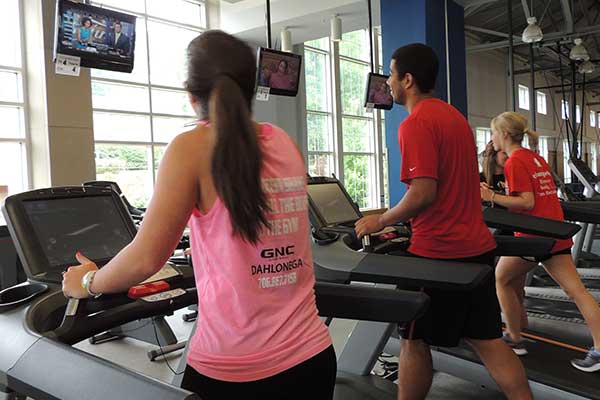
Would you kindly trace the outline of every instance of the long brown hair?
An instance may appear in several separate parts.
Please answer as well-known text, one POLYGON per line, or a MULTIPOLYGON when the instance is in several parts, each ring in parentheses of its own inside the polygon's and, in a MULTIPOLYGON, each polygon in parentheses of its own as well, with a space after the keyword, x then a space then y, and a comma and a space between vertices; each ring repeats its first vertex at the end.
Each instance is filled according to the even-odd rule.
POLYGON ((216 191, 230 214, 233 234, 238 235, 253 244, 257 244, 262 227, 269 226, 265 214, 269 209, 265 193, 263 191, 260 176, 262 161, 262 156, 251 115, 251 108, 255 85, 256 69, 255 57, 250 47, 244 42, 222 31, 212 30, 203 33, 190 42, 188 49, 188 76, 185 86, 187 91, 195 97, 200 106, 200 117, 209 120, 212 128, 216 131, 217 140, 212 157, 211 174, 216 191))
POLYGON ((483 174, 485 178, 487 184, 491 187, 493 186, 493 177, 495 173, 496 168, 500 166, 497 162, 497 157, 498 151, 495 150, 491 141, 490 141, 483 152, 482 158, 483 174))

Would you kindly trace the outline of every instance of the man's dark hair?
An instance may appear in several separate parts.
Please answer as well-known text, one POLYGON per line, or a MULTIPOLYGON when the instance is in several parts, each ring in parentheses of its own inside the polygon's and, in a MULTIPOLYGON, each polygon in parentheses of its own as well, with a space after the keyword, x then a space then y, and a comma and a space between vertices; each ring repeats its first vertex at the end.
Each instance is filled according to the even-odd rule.
POLYGON ((113 23, 113 27, 114 26, 118 25, 122 27, 122 23, 120 21, 116 21, 113 23))
POLYGON ((423 93, 430 92, 435 86, 439 64, 438 59, 432 48, 423 44, 417 43, 413 43, 399 48, 393 53, 392 58, 395 62, 395 67, 401 79, 406 73, 410 73, 414 78, 419 89, 423 93))

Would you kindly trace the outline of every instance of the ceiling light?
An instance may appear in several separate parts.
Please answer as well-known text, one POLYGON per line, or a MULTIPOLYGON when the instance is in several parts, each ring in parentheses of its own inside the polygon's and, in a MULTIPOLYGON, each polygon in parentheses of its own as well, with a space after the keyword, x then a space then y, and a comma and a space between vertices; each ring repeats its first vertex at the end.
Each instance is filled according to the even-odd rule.
POLYGON ((335 15, 331 18, 330 23, 330 36, 332 41, 334 41, 338 42, 342 40, 342 22, 340 18, 336 15, 335 15))
POLYGON ((280 37, 281 35, 281 50, 284 52, 289 52, 291 53, 293 51, 292 46, 292 41, 291 32, 289 29, 285 28, 281 31, 280 37))
POLYGON ((533 43, 541 41, 543 38, 543 34, 541 28, 537 24, 537 19, 534 17, 527 18, 528 25, 525 29, 522 34, 522 41, 526 43, 533 43))
POLYGON ((580 64, 578 71, 579 69, 579 73, 586 74, 590 74, 593 72, 594 72, 595 67, 593 63, 591 61, 587 60, 580 64))
POLYGON ((582 44, 582 39, 577 37, 574 41, 575 45, 571 50, 569 56, 570 59, 578 61, 585 61, 590 59, 590 57, 587 51, 583 45, 582 44))

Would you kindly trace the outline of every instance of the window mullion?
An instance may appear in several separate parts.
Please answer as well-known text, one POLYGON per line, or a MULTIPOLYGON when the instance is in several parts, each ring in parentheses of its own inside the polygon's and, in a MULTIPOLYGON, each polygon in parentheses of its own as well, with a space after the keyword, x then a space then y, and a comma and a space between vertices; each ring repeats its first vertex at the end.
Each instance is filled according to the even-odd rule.
POLYGON ((342 153, 343 145, 343 133, 341 91, 339 46, 339 42, 331 42, 331 64, 332 78, 331 97, 333 100, 333 107, 334 147, 334 158, 336 166, 336 172, 341 182, 344 182, 344 172, 343 168, 344 162, 342 153))

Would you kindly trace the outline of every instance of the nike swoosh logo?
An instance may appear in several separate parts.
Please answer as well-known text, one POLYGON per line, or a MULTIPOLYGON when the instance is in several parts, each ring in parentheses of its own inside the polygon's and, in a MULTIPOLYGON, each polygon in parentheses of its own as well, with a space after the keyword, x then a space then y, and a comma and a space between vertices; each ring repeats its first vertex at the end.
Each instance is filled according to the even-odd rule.
POLYGON ((409 168, 409 172, 413 172, 416 168, 417 167, 411 167, 413 168, 409 168))

